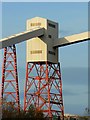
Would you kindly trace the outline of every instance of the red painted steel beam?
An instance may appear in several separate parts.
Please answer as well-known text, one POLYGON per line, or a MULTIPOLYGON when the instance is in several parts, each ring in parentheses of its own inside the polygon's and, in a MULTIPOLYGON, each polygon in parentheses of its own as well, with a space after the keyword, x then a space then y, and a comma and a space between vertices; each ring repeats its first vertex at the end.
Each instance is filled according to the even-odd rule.
POLYGON ((10 101, 14 102, 17 110, 20 111, 20 107, 19 92, 18 80, 17 65, 16 50, 16 49, 15 45, 12 46, 4 48, 4 56, 3 60, 2 73, 2 100, 6 99, 5 100, 5 102, 10 103, 8 102, 12 102, 10 101))
POLYGON ((60 64, 55 64, 47 62, 43 63, 43 64, 40 62, 37 63, 33 62, 35 63, 27 63, 26 70, 26 79, 24 93, 24 110, 27 111, 28 111, 28 109, 31 104, 35 105, 35 106, 38 110, 42 110, 43 113, 52 120, 54 115, 55 115, 62 120, 64 120, 64 108, 63 103, 62 88, 62 84, 60 68, 60 64), (55 111, 55 107, 57 108, 55 111))

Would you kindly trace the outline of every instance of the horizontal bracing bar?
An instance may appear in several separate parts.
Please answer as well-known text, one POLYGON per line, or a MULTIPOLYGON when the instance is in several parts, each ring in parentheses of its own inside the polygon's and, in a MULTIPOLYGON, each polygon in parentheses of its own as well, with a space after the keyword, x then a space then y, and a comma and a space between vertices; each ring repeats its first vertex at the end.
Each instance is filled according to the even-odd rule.
POLYGON ((13 46, 11 45, 16 44, 27 40, 35 37, 39 37, 43 35, 44 35, 44 30, 46 29, 42 28, 35 28, 35 29, 22 32, 18 34, 13 35, 9 37, 7 37, 3 39, 0 40, 0 49, 10 46, 13 46))
POLYGON ((73 35, 61 38, 60 38, 56 40, 54 40, 53 48, 54 46, 54 48, 57 47, 55 48, 59 47, 66 46, 68 45, 77 43, 85 41, 90 40, 90 32, 84 32, 82 33, 73 35))

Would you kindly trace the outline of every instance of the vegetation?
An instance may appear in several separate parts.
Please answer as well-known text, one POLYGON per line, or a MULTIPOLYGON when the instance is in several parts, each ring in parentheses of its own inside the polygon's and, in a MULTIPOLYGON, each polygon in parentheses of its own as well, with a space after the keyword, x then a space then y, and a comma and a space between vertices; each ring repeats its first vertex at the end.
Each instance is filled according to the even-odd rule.
POLYGON ((16 108, 14 103, 12 102, 8 102, 6 103, 5 101, 2 107, 2 120, 48 120, 44 115, 42 112, 43 111, 38 110, 32 105, 30 105, 29 109, 28 107, 28 112, 26 112, 21 108, 20 107, 20 112, 18 112, 16 108))
MULTIPOLYGON (((46 118, 42 112, 43 111, 41 111, 36 108, 35 107, 34 105, 30 105, 28 109, 28 112, 26 112, 21 108, 20 107, 20 112, 17 110, 14 102, 8 102, 4 101, 2 107, 2 120, 49 120, 49 118, 46 118)), ((90 118, 90 117, 86 116, 78 116, 78 120, 89 120, 90 118)), ((70 120, 77 120, 75 118, 71 117, 70 116, 70 120)), ((55 116, 54 115, 53 120, 57 120, 57 117, 55 116)), ((68 120, 67 116, 64 120, 68 120)))
POLYGON ((83 117, 79 116, 79 120, 90 120, 90 117, 86 116, 81 116, 83 117))

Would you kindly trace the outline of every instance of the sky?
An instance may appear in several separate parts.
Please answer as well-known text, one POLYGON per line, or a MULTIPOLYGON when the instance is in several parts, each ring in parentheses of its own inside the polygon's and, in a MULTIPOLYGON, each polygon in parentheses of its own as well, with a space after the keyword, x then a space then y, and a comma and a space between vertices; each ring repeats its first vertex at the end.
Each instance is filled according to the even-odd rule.
MULTIPOLYGON (((46 18, 55 21, 59 23, 59 37, 62 37, 78 33, 87 31, 88 29, 88 3, 82 2, 58 2, 50 3, 48 2, 44 3, 40 3, 20 2, 12 3, 6 2, 8 3, 2 3, 2 38, 3 38, 10 35, 24 31, 25 31, 26 27, 26 20, 37 16, 46 18)), ((65 113, 78 114, 84 115, 84 109, 87 107, 88 103, 88 42, 82 42, 84 43, 79 43, 77 44, 59 48, 59 61, 61 64, 62 79, 63 85, 63 95, 64 101, 65 113)), ((26 43, 24 42, 17 45, 16 44, 17 50, 17 54, 18 72, 19 76, 20 92, 21 103, 23 103, 23 97, 25 77, 26 54, 26 43), (21 50, 23 50, 23 54, 21 54, 21 50)), ((4 50, 0 50, 0 55, 2 55, 3 51, 4 50)), ((0 64, 0 69, 3 69, 1 68, 2 64, 2 61, 0 64)))
POLYGON ((0 0, 3 2, 89 2, 89 0, 42 0, 44 1, 40 0, 0 0))

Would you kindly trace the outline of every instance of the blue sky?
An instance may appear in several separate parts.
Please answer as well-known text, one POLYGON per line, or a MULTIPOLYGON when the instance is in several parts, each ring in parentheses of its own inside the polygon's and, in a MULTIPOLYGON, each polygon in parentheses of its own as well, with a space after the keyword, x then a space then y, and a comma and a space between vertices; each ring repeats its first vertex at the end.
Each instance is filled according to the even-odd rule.
MULTIPOLYGON (((2 6, 2 36, 4 37, 23 31, 26 29, 26 20, 34 17, 38 16, 50 19, 59 23, 59 37, 67 36, 73 34, 83 32, 88 30, 88 3, 73 3, 68 2, 50 3, 21 3, 17 2, 19 3, 3 3, 2 6)), ((88 42, 83 42, 85 43, 79 43, 75 45, 69 45, 71 46, 63 47, 59 48, 59 62, 61 63, 61 67, 63 86, 64 103, 65 107, 65 113, 79 114, 83 114, 84 112, 85 107, 87 107, 88 101, 88 42)), ((17 45, 17 53, 19 77, 20 86, 21 102, 23 101, 23 91, 25 79, 25 71, 26 57, 26 47, 25 42, 24 42, 17 45), (23 48, 23 54, 21 54, 22 50, 23 48)))
POLYGON ((74 1, 70 0, 42 0, 44 1, 40 0, 25 0, 27 1, 23 0, 2 0, 2 2, 88 2, 88 0, 72 0, 74 1))

